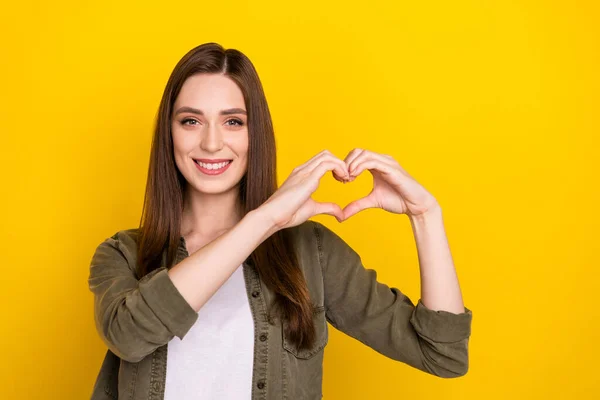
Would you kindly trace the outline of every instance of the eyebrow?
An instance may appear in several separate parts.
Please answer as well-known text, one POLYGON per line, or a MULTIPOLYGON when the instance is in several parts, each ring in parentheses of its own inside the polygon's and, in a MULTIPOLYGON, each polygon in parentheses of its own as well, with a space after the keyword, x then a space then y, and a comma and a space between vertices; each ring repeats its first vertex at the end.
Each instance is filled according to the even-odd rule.
MULTIPOLYGON (((220 115, 242 114, 247 115, 247 111, 241 108, 230 108, 232 109, 228 109, 222 110, 220 111, 220 115)), ((181 107, 176 111, 174 115, 185 112, 188 112, 199 115, 204 115, 204 114, 201 110, 190 107, 184 106, 182 107, 181 107)))

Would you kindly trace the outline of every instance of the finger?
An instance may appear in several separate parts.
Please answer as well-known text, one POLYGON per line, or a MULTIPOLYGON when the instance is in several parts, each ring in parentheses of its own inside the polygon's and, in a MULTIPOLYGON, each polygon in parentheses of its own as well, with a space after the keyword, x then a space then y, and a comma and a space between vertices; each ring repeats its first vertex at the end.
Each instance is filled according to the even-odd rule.
POLYGON ((365 150, 360 148, 356 148, 349 152, 349 154, 345 157, 344 161, 347 166, 348 167, 350 163, 364 151, 365 150))
POLYGON ((295 169, 299 171, 307 169, 312 170, 312 166, 313 166, 321 159, 327 156, 328 155, 335 157, 329 150, 325 149, 320 152, 304 163, 296 167, 295 169))
POLYGON ((347 219, 352 216, 365 209, 370 208, 377 208, 378 206, 375 201, 371 194, 354 201, 348 204, 343 210, 343 218, 347 219))
POLYGON ((393 156, 389 154, 383 154, 373 153, 377 156, 381 156, 382 161, 386 162, 390 165, 395 169, 398 170, 407 176, 411 177, 410 176, 407 171, 403 168, 393 156))
POLYGON ((335 178, 340 181, 347 180, 349 176, 346 165, 343 161, 331 154, 323 154, 321 158, 313 162, 314 165, 309 165, 304 168, 311 173, 322 163, 326 162, 330 162, 334 163, 337 167, 333 169, 335 178))
POLYGON ((347 171, 346 165, 343 161, 336 157, 328 150, 323 150, 318 154, 313 157, 305 163, 300 165, 294 169, 292 173, 303 173, 310 174, 312 171, 321 161, 326 159, 331 160, 336 160, 341 164, 339 165, 343 168, 343 172, 336 170, 336 172, 332 174, 335 179, 339 181, 346 181, 349 177, 347 171))
POLYGON ((365 169, 370 170, 368 171, 374 170, 378 171, 384 174, 390 174, 394 171, 393 167, 377 159, 365 160, 367 161, 360 162, 355 166, 353 172, 351 173, 351 177, 355 177, 360 175, 365 169))
POLYGON ((366 150, 365 150, 351 162, 348 166, 348 171, 351 175, 358 176, 356 169, 359 164, 369 160, 378 160, 382 164, 389 165, 387 166, 393 167, 399 164, 392 158, 387 157, 381 154, 366 150))
MULTIPOLYGON (((316 166, 310 173, 310 176, 320 180, 321 177, 328 171, 334 171, 340 176, 346 176, 347 173, 345 169, 345 164, 340 165, 340 163, 334 160, 329 161, 323 161, 316 166)), ((340 161, 342 160, 337 160, 340 161)))
POLYGON ((355 152, 353 156, 348 159, 346 163, 347 164, 347 168, 349 173, 352 165, 355 165, 357 159, 363 158, 367 153, 368 155, 369 151, 365 149, 356 149, 360 151, 355 152))
POLYGON ((315 202, 314 215, 322 214, 326 214, 334 216, 338 221, 338 222, 342 222, 344 219, 344 213, 339 205, 331 202, 315 202))
POLYGON ((320 157, 323 154, 327 153, 330 150, 325 149, 320 152, 316 154, 308 160, 302 164, 299 165, 295 168, 298 170, 304 169, 304 168, 316 159, 320 157))
POLYGON ((375 159, 379 160, 383 163, 387 164, 391 166, 397 164, 397 163, 394 159, 378 153, 369 150, 365 150, 352 160, 348 166, 348 172, 356 170, 356 165, 367 160, 375 159))
POLYGON ((293 181, 299 179, 303 179, 307 176, 310 176, 316 167, 325 160, 336 163, 337 168, 331 168, 333 178, 341 182, 345 182, 348 181, 349 177, 345 164, 334 156, 324 153, 319 155, 317 159, 312 159, 309 164, 303 164, 293 169, 292 171, 286 180, 293 181))

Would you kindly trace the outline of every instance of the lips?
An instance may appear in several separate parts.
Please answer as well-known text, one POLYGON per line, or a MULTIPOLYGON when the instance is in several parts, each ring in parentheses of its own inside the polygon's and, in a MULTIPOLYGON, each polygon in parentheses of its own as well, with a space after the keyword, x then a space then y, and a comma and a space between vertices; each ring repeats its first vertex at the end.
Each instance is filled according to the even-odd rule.
POLYGON ((194 161, 206 163, 217 163, 221 162, 232 161, 231 159, 193 159, 194 161))
POLYGON ((211 165, 224 163, 227 162, 228 164, 231 163, 232 160, 223 159, 216 161, 204 161, 201 159, 194 159, 194 162, 199 165, 202 163, 203 164, 211 164, 211 165))
POLYGON ((224 172, 228 169, 232 162, 232 160, 221 159, 223 160, 221 161, 215 162, 211 159, 212 163, 207 163, 203 161, 205 159, 197 159, 199 160, 194 159, 195 164, 198 169, 202 172, 207 175, 218 175, 224 172), (211 164, 215 163, 217 164, 227 162, 227 164, 226 164, 220 168, 208 168, 201 165, 201 162, 205 164, 211 164))

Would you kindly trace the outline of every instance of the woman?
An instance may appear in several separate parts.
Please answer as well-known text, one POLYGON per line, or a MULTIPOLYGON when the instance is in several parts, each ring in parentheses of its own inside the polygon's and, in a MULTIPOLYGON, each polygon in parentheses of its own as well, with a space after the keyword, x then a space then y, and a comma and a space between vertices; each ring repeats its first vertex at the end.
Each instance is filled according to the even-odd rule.
POLYGON ((161 101, 152 146, 144 208, 139 228, 119 231, 98 246, 90 264, 89 288, 94 294, 96 327, 108 350, 91 398, 164 399, 321 399, 322 361, 330 324, 386 356, 440 377, 456 377, 466 374, 472 312, 464 306, 444 232, 440 207, 434 198, 412 179, 391 156, 354 148, 343 161, 325 149, 294 170, 278 189, 277 185, 275 141, 269 110, 258 75, 249 59, 239 51, 208 42, 193 49, 181 59, 170 76, 161 101), (330 214, 340 222, 370 206, 410 216, 417 243, 422 279, 422 299, 415 305, 402 292, 377 281, 375 271, 364 267, 358 254, 330 229, 308 218, 318 214, 330 214), (322 176, 330 170, 339 182, 351 181, 366 169, 374 176, 373 192, 342 209, 334 203, 319 203, 311 199, 322 176))

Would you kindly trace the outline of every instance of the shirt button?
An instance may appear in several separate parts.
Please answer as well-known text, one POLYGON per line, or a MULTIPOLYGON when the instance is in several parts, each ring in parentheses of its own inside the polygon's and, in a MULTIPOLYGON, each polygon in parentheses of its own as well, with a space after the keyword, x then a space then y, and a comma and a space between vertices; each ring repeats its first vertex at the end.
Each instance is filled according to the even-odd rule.
POLYGON ((252 291, 252 297, 256 298, 257 297, 259 296, 259 292, 258 291, 254 291, 253 293, 252 291))
POLYGON ((263 334, 261 334, 259 338, 261 342, 262 341, 263 342, 267 340, 267 335, 263 334))
POLYGON ((259 389, 263 389, 265 385, 264 381, 260 380, 262 381, 258 381, 257 386, 259 389))

